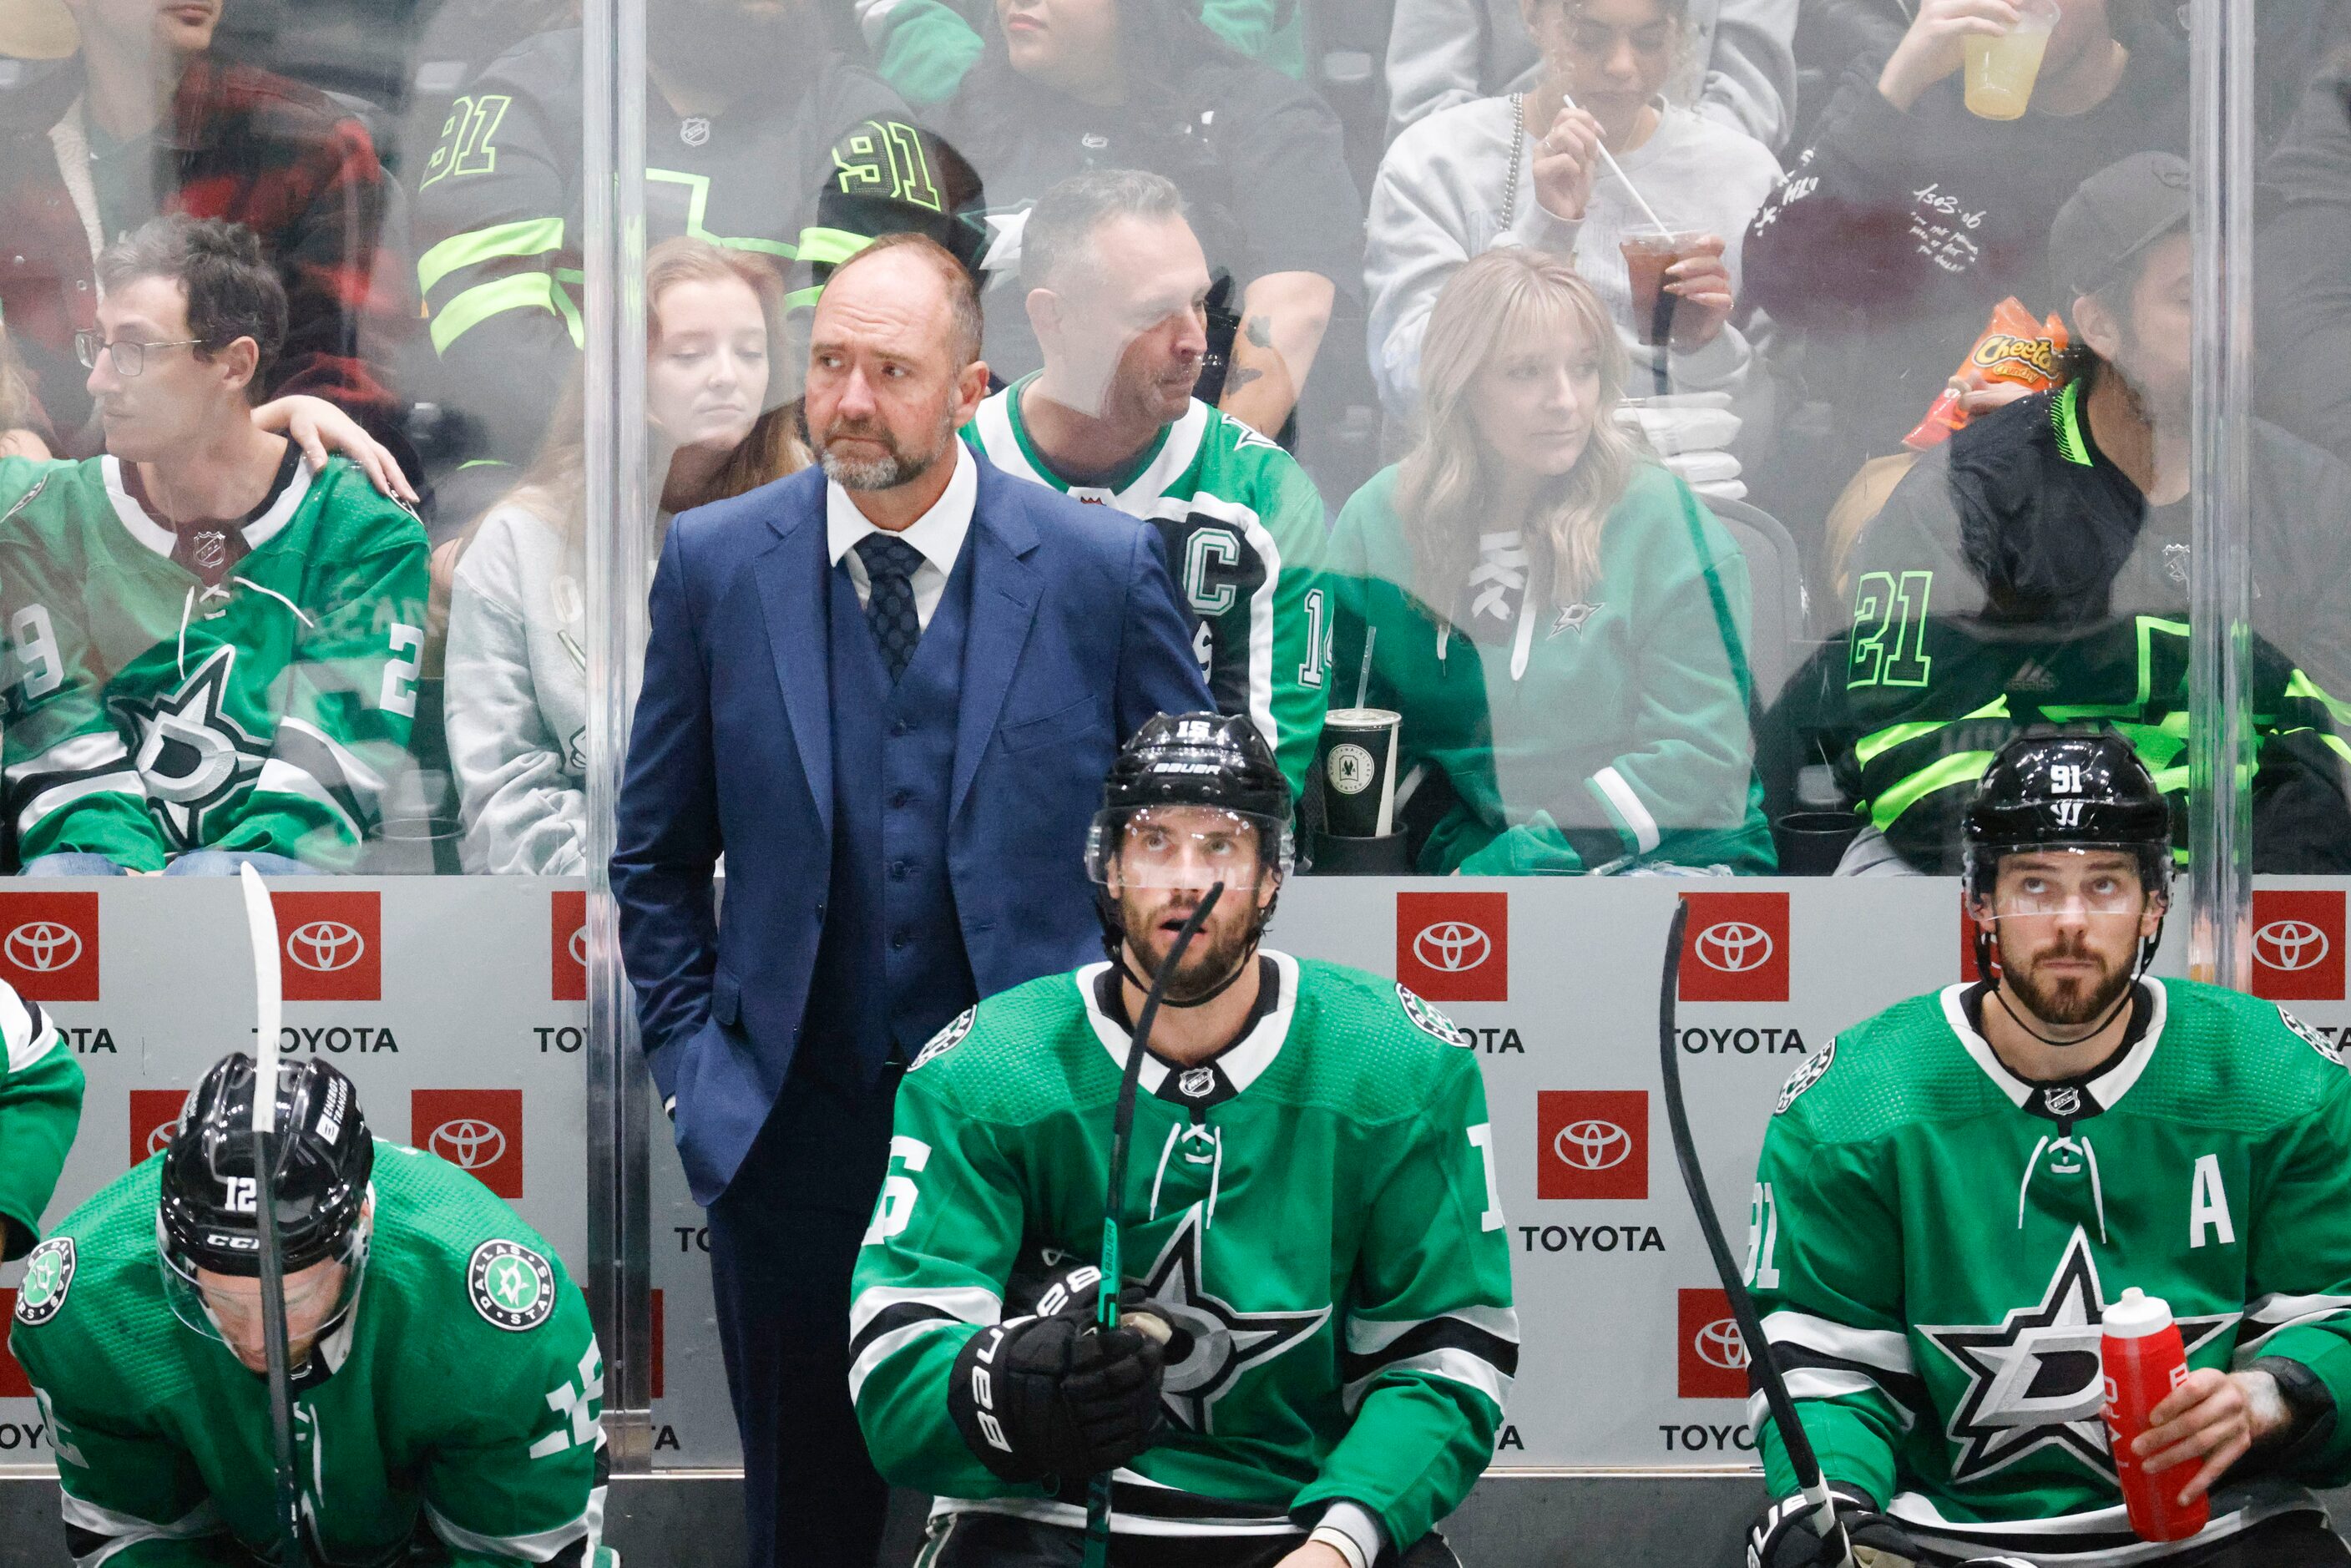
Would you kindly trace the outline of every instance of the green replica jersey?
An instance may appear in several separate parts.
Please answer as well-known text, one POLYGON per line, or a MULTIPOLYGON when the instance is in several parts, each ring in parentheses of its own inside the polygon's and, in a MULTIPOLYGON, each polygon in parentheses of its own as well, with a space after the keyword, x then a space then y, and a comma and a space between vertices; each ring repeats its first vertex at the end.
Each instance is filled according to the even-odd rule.
POLYGON ((1033 374, 986 400, 965 434, 975 448, 1007 474, 1047 485, 1085 503, 1107 505, 1157 527, 1195 629, 1195 650, 1220 713, 1250 717, 1274 751, 1295 796, 1301 793, 1320 737, 1325 708, 1331 630, 1330 602, 1322 574, 1326 529, 1322 499, 1311 480, 1290 455, 1253 429, 1196 399, 1114 484, 1079 486, 1059 476, 1036 449, 1023 420, 1020 400, 1033 374))
MULTIPOLYGON (((1194 1336, 1191 1353, 1165 1370, 1165 1432, 1116 1478, 1116 1528, 1147 1535, 1269 1533, 1311 1523, 1340 1499, 1375 1515, 1392 1542, 1413 1543, 1465 1496, 1489 1460, 1518 1353, 1508 1258, 1479 1061, 1455 1027, 1402 988, 1353 969, 1268 952, 1262 969, 1272 989, 1245 1035, 1209 1061, 1184 1069, 1146 1055, 1135 1109, 1120 1270, 1194 1336)), ((948 1379, 960 1350, 978 1329, 1021 1312, 1048 1275, 1100 1260, 1112 1115, 1130 1035, 1097 994, 1106 964, 1001 992, 956 1019, 922 1051, 900 1089, 888 1175, 853 1277, 852 1391, 871 1452, 885 1476, 940 1496, 942 1510, 1008 1512, 1075 1526, 1084 1520, 1082 1477, 1055 1493, 999 1479, 967 1449, 949 1413, 948 1379)))
MULTIPOLYGON (((302 1512, 312 1560, 327 1564, 382 1565, 421 1548, 426 1560, 462 1565, 591 1563, 599 1552, 603 1506, 602 1366, 584 1300, 547 1243, 476 1180, 432 1155, 378 1140, 372 1181, 373 1233, 355 1304, 295 1375, 293 1416, 302 1512)), ((147 1160, 78 1208, 31 1256, 10 1340, 51 1426, 71 1551, 81 1568, 207 1568, 221 1562, 225 1535, 266 1562, 278 1557, 267 1381, 176 1317, 164 1293, 155 1221, 162 1155, 147 1160)))
POLYGON ((242 526, 244 553, 214 587, 172 558, 175 536, 126 493, 117 460, 108 456, 71 465, 0 461, 0 494, 15 498, 0 520, 0 606, 10 641, 5 751, 7 809, 23 861, 57 852, 95 852, 131 870, 152 871, 193 848, 278 852, 327 871, 348 869, 380 820, 387 782, 406 761, 424 639, 428 545, 421 523, 340 458, 315 476, 300 463, 261 515, 242 526))
POLYGON ((5 982, 0 982, 0 1261, 21 1256, 39 1235, 39 1219, 53 1193, 77 1131, 85 1086, 84 1075, 57 1025, 35 1003, 25 1001, 5 982))
MULTIPOLYGON (((2306 1364, 2345 1408, 2351 1398, 2351 1209, 2343 1202, 2343 1171, 2351 1165, 2351 1076, 2323 1040, 2271 1003, 2189 981, 2147 981, 2131 1039, 2095 1073, 2060 1082, 2026 1082, 2009 1072, 1971 1022, 1966 985, 1909 1000, 1844 1033, 1789 1081, 1767 1131, 1754 1199, 1747 1273, 1770 1346, 1828 1479, 1860 1487, 1915 1534, 1961 1557, 2000 1552, 2088 1565, 2146 1551, 2128 1529, 2103 1426, 2099 1327, 2105 1306, 2131 1286, 2170 1303, 2193 1366, 2231 1368, 2271 1355, 2306 1364)), ((2337 1423, 2283 1457, 2266 1479, 2218 1493, 2205 1542, 2268 1513, 2313 1505, 2298 1483, 2334 1487, 2351 1478, 2351 1423, 2337 1423)), ((1750 1404, 1775 1495, 1793 1490, 1794 1478, 1759 1393, 1750 1404)))

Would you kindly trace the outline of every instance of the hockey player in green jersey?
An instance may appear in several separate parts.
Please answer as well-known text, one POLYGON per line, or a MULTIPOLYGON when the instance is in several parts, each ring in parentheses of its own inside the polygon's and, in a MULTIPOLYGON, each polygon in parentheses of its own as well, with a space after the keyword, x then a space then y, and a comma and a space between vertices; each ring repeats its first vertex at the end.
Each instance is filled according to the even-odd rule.
MULTIPOLYGON (((275 1086, 280 1140, 276 1176, 300 1508, 307 1555, 319 1563, 594 1564, 600 1555, 606 1464, 600 1419, 603 1369, 584 1301, 548 1244, 475 1179, 432 1155, 371 1138, 350 1080, 322 1061, 285 1063, 275 1086)), ((278 1541, 249 1133, 259 1072, 241 1052, 217 1062, 189 1098, 171 1145, 90 1198, 31 1254, 9 1342, 49 1420, 70 1554, 86 1568, 222 1568, 274 1560, 278 1541)))
MULTIPOLYGON (((2169 818, 2159 789, 2122 737, 2042 734, 2013 740, 1991 764, 1965 820, 1966 877, 1980 980, 1909 1000, 1844 1033, 1787 1082, 1767 1130, 1753 1200, 1747 1272, 1769 1349, 1855 1536, 1932 1564, 1995 1554, 2046 1565, 2282 1568, 2351 1563, 2309 1490, 2351 1481, 2351 1427, 2337 1416, 2351 1390, 2351 1214, 2343 1176, 2351 1165, 2351 1076, 2329 1043, 2273 1004, 2202 984, 2146 977, 2168 904, 2169 818), (2132 1286, 2170 1304, 2192 1368, 2134 1442, 2152 1479, 2182 1500, 2210 1491, 2210 1524, 2170 1547, 2139 1542, 2127 1523, 2105 1425, 2098 1330, 2105 1310, 2132 1286)), ((1760 1568, 1808 1568, 1825 1557, 1760 1393, 1750 1404, 1777 1506, 1757 1521, 1749 1561, 1760 1568)))
POLYGON ((1155 524, 1195 631, 1195 647, 1219 712, 1249 717, 1272 747, 1294 794, 1302 788, 1322 727, 1331 622, 1322 571, 1326 526, 1322 498, 1305 471, 1273 441, 1192 395, 1207 349, 1205 302, 1211 287, 1207 265, 1175 183, 1149 172, 1103 169, 1067 178, 1035 203, 1022 231, 1021 283, 1044 367, 986 400, 966 433, 974 446, 1002 470, 1155 524))
POLYGON ((891 1480, 937 1495, 922 1568, 1040 1568, 1077 1563, 1089 1475, 1114 1473, 1113 1564, 1134 1568, 1437 1568, 1456 1561, 1432 1527, 1462 1500, 1488 1461, 1517 1357, 1517 1327, 1479 1061, 1453 1025, 1402 988, 1364 973, 1259 947, 1289 859, 1289 793, 1261 738, 1244 719, 1200 714, 1153 718, 1119 758, 1089 845, 1112 960, 998 994, 952 1023, 920 1053, 899 1091, 891 1167, 854 1274, 852 1392, 873 1459, 891 1480), (1180 927, 1217 882, 1226 889, 1165 988, 1141 1070, 1121 1239, 1129 1300, 1117 1330, 1092 1326, 1100 1258, 1113 1109, 1135 1016, 1180 927))
POLYGON ((4 982, 0 982, 0 1263, 24 1256, 39 1238, 39 1219, 53 1193, 78 1128, 85 1085, 84 1074, 57 1027, 37 1004, 24 1000, 4 982))
POLYGON ((284 292, 246 230, 177 215, 156 219, 102 256, 99 327, 78 342, 106 428, 109 455, 69 465, 0 460, 0 493, 15 497, 0 523, 0 605, 11 643, 6 678, 6 807, 25 869, 42 874, 221 870, 226 855, 256 860, 265 871, 347 870, 379 824, 387 785, 406 760, 424 641, 427 542, 417 518, 340 460, 313 474, 295 443, 255 426, 249 400, 285 330, 284 292))

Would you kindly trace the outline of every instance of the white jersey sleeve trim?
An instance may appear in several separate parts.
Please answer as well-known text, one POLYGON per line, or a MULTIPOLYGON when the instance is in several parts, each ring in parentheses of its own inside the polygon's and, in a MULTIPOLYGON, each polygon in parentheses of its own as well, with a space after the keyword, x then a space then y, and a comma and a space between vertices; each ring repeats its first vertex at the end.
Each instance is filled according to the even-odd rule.
MULTIPOLYGON (((1374 1354, 1432 1319, 1393 1321, 1350 1317, 1346 1331, 1349 1352, 1359 1354, 1374 1354)), ((1520 1343, 1518 1317, 1513 1308, 1469 1305, 1442 1312, 1436 1316, 1457 1320, 1513 1344, 1520 1343)))
POLYGON ((225 1527, 209 1498, 179 1520, 169 1523, 159 1523, 131 1513, 108 1509, 61 1490, 61 1515, 66 1525, 105 1538, 94 1551, 73 1559, 77 1568, 97 1568, 110 1558, 129 1548, 152 1540, 189 1540, 221 1531, 225 1527))
POLYGON ((582 1564, 592 1563, 601 1536, 607 1488, 599 1485, 590 1489, 583 1513, 567 1523, 541 1532, 501 1538, 472 1531, 455 1523, 426 1500, 423 1507, 434 1532, 454 1548, 484 1555, 516 1558, 531 1563, 549 1563, 578 1542, 586 1541, 582 1564))
POLYGON ((1782 1309, 1767 1314, 1761 1322, 1768 1343, 1794 1344, 1833 1356, 1907 1375, 1915 1374, 1915 1364, 1907 1334, 1900 1332, 1863 1330, 1810 1314, 1782 1309))
POLYGON ((1403 1373, 1419 1372, 1469 1387, 1485 1396, 1499 1411, 1505 1409, 1512 1378, 1488 1361, 1466 1350, 1447 1347, 1382 1365, 1374 1372, 1345 1385, 1343 1391, 1343 1409, 1352 1416, 1363 1402, 1374 1382, 1403 1373))

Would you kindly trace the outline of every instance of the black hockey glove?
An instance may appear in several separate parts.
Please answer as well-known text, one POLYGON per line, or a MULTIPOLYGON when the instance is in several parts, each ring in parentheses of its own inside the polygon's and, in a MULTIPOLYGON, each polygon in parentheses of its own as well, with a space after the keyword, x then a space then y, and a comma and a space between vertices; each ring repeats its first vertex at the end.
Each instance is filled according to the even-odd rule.
POLYGON ((1093 1323, 1095 1295, 1079 1281, 1094 1271, 1086 1269, 1047 1293, 1040 1306, 1060 1309, 987 1328, 968 1341, 952 1370, 949 1411, 965 1442, 993 1473, 1014 1482, 1090 1476, 1122 1465, 1147 1448, 1165 1418, 1160 1397, 1165 1353, 1158 1339, 1128 1325, 1104 1332, 1093 1323))
MULTIPOLYGON (((1800 1492, 1768 1504, 1750 1526, 1745 1561, 1748 1568, 1841 1568, 1832 1543, 1823 1539, 1815 1527, 1813 1504, 1800 1492)), ((1837 1516, 1853 1545, 1857 1568, 1870 1568, 1874 1563, 1891 1568, 1925 1560, 1925 1551, 1883 1514, 1857 1490, 1832 1484, 1837 1516)))

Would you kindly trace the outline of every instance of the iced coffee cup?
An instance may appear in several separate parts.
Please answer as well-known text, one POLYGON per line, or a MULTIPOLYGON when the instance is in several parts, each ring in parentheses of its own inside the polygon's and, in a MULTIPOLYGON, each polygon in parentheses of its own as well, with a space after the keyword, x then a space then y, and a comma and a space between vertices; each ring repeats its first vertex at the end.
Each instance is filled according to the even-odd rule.
POLYGON ((1694 252, 1700 236, 1697 232, 1645 230, 1626 235, 1619 244, 1626 266, 1633 316, 1639 342, 1652 346, 1669 342, 1677 297, 1666 290, 1667 272, 1679 261, 1694 252))
POLYGON ((1998 37, 1970 34, 1962 39, 1964 61, 1964 99, 1967 109, 1976 116, 1991 120, 2014 120, 2026 112, 2048 42, 2059 16, 2053 0, 2016 0, 2019 20, 2015 26, 1998 37))

